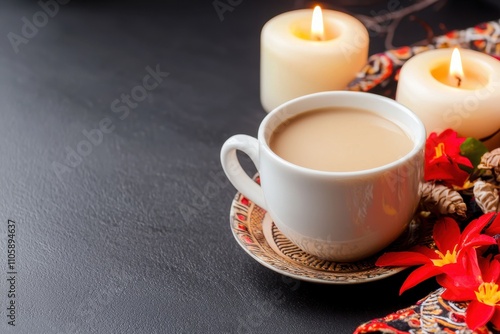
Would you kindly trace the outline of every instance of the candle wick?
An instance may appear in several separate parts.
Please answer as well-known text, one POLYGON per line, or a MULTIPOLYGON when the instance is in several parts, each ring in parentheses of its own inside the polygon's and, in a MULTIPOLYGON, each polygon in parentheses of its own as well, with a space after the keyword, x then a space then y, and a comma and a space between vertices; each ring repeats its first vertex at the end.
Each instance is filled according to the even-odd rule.
POLYGON ((314 34, 312 37, 313 40, 316 41, 322 41, 324 40, 321 35, 317 34, 314 34))
POLYGON ((459 76, 455 76, 455 77, 457 80, 457 87, 460 87, 461 85, 462 80, 459 76))

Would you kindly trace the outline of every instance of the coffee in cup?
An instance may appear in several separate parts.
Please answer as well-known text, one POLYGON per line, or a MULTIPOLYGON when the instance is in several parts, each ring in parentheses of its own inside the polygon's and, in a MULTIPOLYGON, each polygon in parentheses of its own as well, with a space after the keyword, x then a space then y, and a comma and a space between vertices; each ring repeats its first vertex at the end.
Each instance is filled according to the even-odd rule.
POLYGON ((363 170, 378 167, 394 161, 406 155, 413 148, 413 143, 407 134, 396 124, 368 110, 363 109, 331 107, 309 111, 295 116, 278 126, 271 135, 269 145, 272 151, 285 160, 302 167, 323 171, 340 172, 347 172, 363 170))

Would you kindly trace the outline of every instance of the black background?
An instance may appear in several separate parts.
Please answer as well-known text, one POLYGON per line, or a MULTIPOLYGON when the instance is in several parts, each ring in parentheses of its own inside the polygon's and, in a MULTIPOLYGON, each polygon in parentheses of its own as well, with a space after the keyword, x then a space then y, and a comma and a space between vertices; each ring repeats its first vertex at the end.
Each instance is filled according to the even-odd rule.
MULTIPOLYGON (((436 287, 431 280, 398 297, 398 291, 407 271, 377 282, 343 286, 313 284, 288 279, 256 263, 236 244, 229 227, 229 208, 236 190, 224 179, 219 160, 220 147, 227 138, 236 133, 254 135, 265 114, 259 102, 259 29, 273 16, 294 9, 312 7, 313 1, 232 1, 239 4, 219 16, 211 1, 69 1, 25 43, 19 44, 17 54, 8 37, 10 33, 21 35, 25 16, 30 22, 41 8, 37 1, 5 0, 0 8, 0 333, 350 333, 360 324, 414 303, 436 287), (121 120, 111 107, 112 102, 141 84, 149 66, 170 74, 121 120), (7 325, 7 219, 16 221, 16 327, 7 325), (110 119, 112 128, 75 166, 56 174, 53 164, 64 163, 69 150, 75 150, 85 138, 83 131, 95 130, 103 119, 110 119)), ((500 8, 496 1, 459 1, 449 0, 414 14, 424 25, 404 17, 391 44, 398 47, 418 42, 427 37, 425 26, 437 36, 450 29, 461 29, 500 17, 500 8)), ((324 7, 373 16, 395 5, 401 9, 416 1, 372 1, 372 7, 350 6, 333 0, 323 2, 324 7)), ((385 35, 371 32, 370 54, 386 50, 385 35)))

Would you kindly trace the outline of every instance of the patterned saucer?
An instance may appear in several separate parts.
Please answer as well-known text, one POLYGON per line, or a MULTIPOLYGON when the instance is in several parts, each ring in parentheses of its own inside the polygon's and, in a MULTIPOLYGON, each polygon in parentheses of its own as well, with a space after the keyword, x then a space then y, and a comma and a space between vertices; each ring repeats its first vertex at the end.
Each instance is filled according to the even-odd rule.
MULTIPOLYGON (((353 284, 379 280, 393 275, 405 269, 405 267, 375 267, 375 261, 381 253, 360 261, 347 263, 335 262, 320 259, 303 251, 288 240, 277 228, 265 210, 256 205, 238 192, 232 202, 230 213, 230 221, 233 234, 238 243, 247 253, 264 266, 281 274, 301 280, 319 283, 336 284, 353 284)), ((415 218, 409 224, 407 229, 403 235, 382 252, 405 250, 417 244, 428 245, 432 243, 432 225, 424 220, 415 218)))

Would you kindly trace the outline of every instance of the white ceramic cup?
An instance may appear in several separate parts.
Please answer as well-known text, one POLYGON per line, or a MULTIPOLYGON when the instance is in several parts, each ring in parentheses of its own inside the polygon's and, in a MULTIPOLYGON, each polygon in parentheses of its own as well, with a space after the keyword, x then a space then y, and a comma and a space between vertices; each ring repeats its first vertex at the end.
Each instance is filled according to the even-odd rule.
POLYGON ((382 250, 400 236, 412 219, 420 199, 419 186, 423 178, 423 163, 426 134, 424 125, 414 113, 394 100, 370 93, 343 91, 330 91, 307 95, 286 102, 269 113, 261 122, 258 133, 258 139, 242 134, 234 135, 223 144, 221 151, 221 164, 228 178, 236 189, 257 205, 267 210, 279 230, 302 250, 323 259, 340 262, 356 261, 370 256, 382 250), (325 172, 302 167, 291 163, 278 156, 268 147, 272 132, 282 123, 299 114, 325 107, 343 107, 369 110, 399 125, 414 143, 413 148, 403 157, 383 166, 365 170, 348 172, 325 172), (249 177, 240 165, 236 153, 239 149, 251 158, 260 175, 260 186, 249 177))

